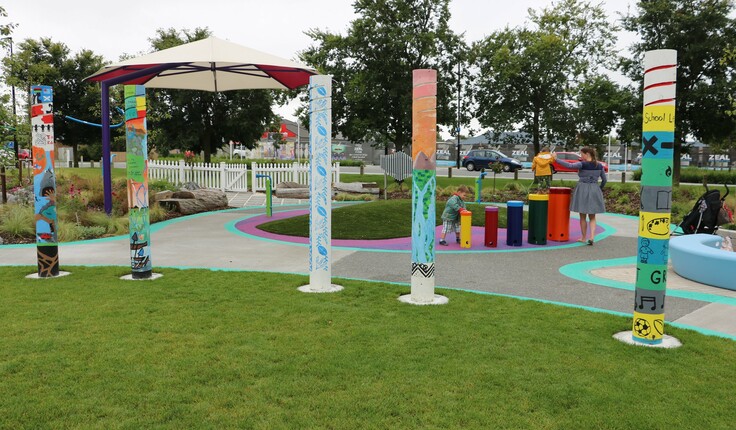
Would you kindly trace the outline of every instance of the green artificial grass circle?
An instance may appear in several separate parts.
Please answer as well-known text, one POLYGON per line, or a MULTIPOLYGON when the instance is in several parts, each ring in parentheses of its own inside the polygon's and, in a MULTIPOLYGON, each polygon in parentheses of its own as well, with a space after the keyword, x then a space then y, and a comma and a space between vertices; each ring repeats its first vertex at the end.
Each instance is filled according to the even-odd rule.
MULTIPOLYGON (((332 239, 361 240, 391 239, 412 236, 412 201, 407 199, 382 200, 336 208, 332 210, 332 239)), ((309 237, 309 214, 259 224, 256 228, 270 233, 302 237, 309 237)), ((466 203, 467 207, 472 213, 472 226, 485 226, 485 204, 466 203)), ((446 203, 438 201, 436 205, 436 226, 441 224, 441 215, 446 203)), ((500 210, 498 214, 498 224, 500 228, 506 228, 506 214, 504 210, 500 210)), ((526 229, 527 221, 525 216, 524 223, 526 229)))

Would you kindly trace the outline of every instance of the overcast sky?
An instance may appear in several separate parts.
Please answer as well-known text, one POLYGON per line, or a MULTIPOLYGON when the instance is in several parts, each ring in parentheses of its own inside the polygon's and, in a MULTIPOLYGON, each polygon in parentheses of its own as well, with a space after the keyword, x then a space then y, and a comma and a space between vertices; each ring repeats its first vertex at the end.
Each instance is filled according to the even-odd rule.
MULTIPOLYGON (((122 54, 138 54, 150 51, 149 40, 158 28, 192 29, 199 27, 208 27, 215 36, 256 49, 290 59, 296 59, 297 53, 313 43, 304 33, 307 29, 318 28, 345 34, 350 22, 355 18, 351 0, 148 0, 102 1, 82 0, 4 0, 3 4, 9 17, 0 21, 17 23, 13 36, 16 43, 27 38, 51 37, 55 41, 64 43, 74 52, 87 48, 111 61, 117 61, 122 54)), ((470 43, 508 25, 513 27, 523 25, 527 19, 529 8, 540 9, 551 4, 551 0, 451 0, 450 7, 452 29, 458 33, 465 33, 465 41, 470 43)), ((616 12, 626 12, 628 7, 634 8, 636 0, 601 0, 610 18, 617 17, 616 12)), ((623 35, 619 44, 622 48, 631 43, 631 36, 623 35)), ((293 109, 285 108, 278 111, 285 117, 293 118, 293 109)))

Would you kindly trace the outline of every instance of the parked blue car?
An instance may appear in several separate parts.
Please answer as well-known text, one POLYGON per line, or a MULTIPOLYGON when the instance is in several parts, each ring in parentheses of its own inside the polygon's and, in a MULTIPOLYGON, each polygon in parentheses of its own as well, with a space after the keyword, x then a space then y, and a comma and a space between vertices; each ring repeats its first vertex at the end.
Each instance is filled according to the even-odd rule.
POLYGON ((490 168, 490 165, 494 163, 503 163, 503 172, 513 172, 522 168, 522 163, 518 160, 508 157, 499 151, 490 149, 475 149, 469 151, 467 155, 465 155, 461 165, 471 171, 490 168))

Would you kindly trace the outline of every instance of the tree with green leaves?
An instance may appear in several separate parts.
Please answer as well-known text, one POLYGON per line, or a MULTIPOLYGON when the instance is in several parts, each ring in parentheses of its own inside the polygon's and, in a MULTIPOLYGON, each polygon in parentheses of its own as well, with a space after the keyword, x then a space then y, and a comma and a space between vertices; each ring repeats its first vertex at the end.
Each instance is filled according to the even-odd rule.
MULTIPOLYGON (((457 111, 456 98, 459 79, 469 79, 468 73, 464 73, 467 48, 461 37, 453 33, 449 26, 449 0, 356 0, 353 5, 358 16, 351 24, 345 36, 312 28, 307 34, 317 43, 300 54, 301 61, 316 67, 321 73, 333 75, 332 109, 333 113, 333 133, 340 133, 351 141, 372 140, 387 149, 393 143, 398 151, 410 146, 412 134, 412 69, 434 69, 438 70, 437 123, 455 127, 457 111), (462 66, 458 75, 458 64, 462 66)), ((471 113, 466 109, 461 115, 461 124, 468 124, 471 113)), ((467 82, 462 86, 467 91, 467 82)))
MULTIPOLYGON (((13 114, 12 100, 10 94, 4 94, 0 96, 0 140, 0 148, 4 147, 4 142, 16 140, 17 136, 16 127, 17 129, 17 121, 13 114)), ((10 22, 5 24, 0 24, 0 46, 4 49, 9 49, 12 45, 12 34, 15 24, 10 22)), ((0 18, 6 18, 8 15, 4 8, 0 5, 0 18)))
MULTIPOLYGON (((622 62, 621 69, 634 81, 643 85, 642 59, 646 51, 658 49, 675 49, 678 54, 676 113, 673 181, 679 184, 680 170, 680 158, 686 139, 692 136, 707 144, 722 142, 735 134, 736 119, 728 115, 731 96, 736 88, 734 61, 721 61, 726 57, 726 50, 736 45, 736 23, 731 17, 735 8, 732 0, 650 0, 637 2, 636 12, 626 15, 622 20, 624 29, 638 34, 640 40, 631 47, 633 57, 622 62)), ((627 119, 641 125, 640 115, 627 119)))
MULTIPOLYGON (((165 153, 172 149, 191 150, 204 153, 204 162, 210 162, 212 154, 231 141, 239 141, 249 148, 253 148, 265 129, 276 120, 272 110, 273 92, 269 90, 242 90, 211 93, 209 91, 154 89, 149 91, 149 111, 148 116, 151 146, 160 152, 165 153)), ((169 29, 159 29, 151 41, 154 51, 162 50, 209 37, 211 33, 207 28, 198 28, 192 31, 169 29)))
POLYGON ((571 112, 577 138, 576 143, 581 146, 592 146, 599 147, 607 142, 607 137, 613 129, 619 119, 630 111, 631 99, 631 92, 612 81, 608 76, 601 74, 589 77, 574 88, 574 98, 575 104, 571 112))
POLYGON ((541 139, 560 140, 571 143, 577 140, 581 131, 599 131, 607 125, 593 127, 589 121, 576 121, 575 110, 580 103, 585 103, 585 97, 602 89, 601 70, 612 64, 616 28, 609 21, 601 6, 578 0, 562 0, 539 12, 529 9, 529 27, 508 28, 495 32, 472 46, 472 62, 477 68, 475 102, 477 106, 476 116, 482 125, 498 132, 509 131, 520 125, 521 130, 531 134, 535 152, 539 152, 541 139), (586 86, 580 87, 590 78, 586 86))
MULTIPOLYGON (((12 35, 12 32, 16 25, 17 24, 9 22, 5 24, 0 24, 0 37, 8 37, 12 35)), ((0 18, 4 18, 9 17, 4 7, 0 6, 0 18)))
MULTIPOLYGON (((21 90, 19 101, 28 106, 30 85, 49 85, 53 87, 55 120, 54 136, 57 141, 72 147, 76 166, 78 161, 78 145, 99 145, 100 137, 99 128, 75 122, 65 117, 69 116, 99 124, 100 108, 100 89, 96 83, 83 82, 85 78, 100 69, 104 64, 103 57, 85 49, 72 55, 65 43, 56 42, 49 38, 42 38, 38 40, 28 39, 18 44, 12 59, 7 57, 3 60, 4 66, 5 82, 21 90)), ((30 147, 30 117, 18 117, 18 139, 21 146, 30 147)))

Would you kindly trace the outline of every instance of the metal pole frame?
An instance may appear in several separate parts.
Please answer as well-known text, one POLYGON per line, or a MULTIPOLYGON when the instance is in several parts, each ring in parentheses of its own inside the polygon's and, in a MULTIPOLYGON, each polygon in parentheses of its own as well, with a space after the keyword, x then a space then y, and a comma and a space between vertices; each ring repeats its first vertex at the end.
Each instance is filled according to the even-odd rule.
POLYGON ((101 106, 102 152, 103 183, 104 193, 104 208, 107 215, 112 215, 112 197, 110 147, 110 120, 109 87, 115 85, 132 81, 145 76, 155 74, 181 65, 181 63, 170 63, 168 64, 158 65, 136 71, 131 73, 100 81, 101 87, 101 106))

